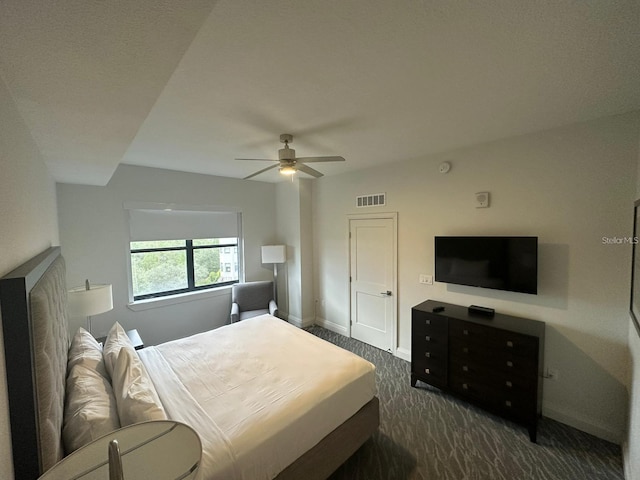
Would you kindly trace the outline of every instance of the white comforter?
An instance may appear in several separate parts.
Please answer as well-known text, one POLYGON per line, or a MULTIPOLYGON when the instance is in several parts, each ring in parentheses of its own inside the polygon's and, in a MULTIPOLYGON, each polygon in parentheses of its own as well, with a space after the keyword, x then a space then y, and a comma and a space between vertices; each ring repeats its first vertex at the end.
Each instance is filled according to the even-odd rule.
POLYGON ((357 411, 375 395, 375 366, 361 358, 269 315, 263 315, 207 332, 138 351, 154 382, 162 402, 170 418, 190 425, 200 434, 203 445, 203 457, 198 478, 236 480, 271 479, 357 411))

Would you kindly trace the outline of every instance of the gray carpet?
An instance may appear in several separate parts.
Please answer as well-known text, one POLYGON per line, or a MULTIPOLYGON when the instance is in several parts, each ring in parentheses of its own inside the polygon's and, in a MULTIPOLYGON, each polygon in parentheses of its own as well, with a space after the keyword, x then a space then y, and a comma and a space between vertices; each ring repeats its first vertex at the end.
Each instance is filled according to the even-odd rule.
POLYGON ((410 387, 410 364, 378 349, 319 327, 313 327, 308 330, 315 335, 353 352, 373 363, 378 371, 376 379, 380 403, 381 425, 377 434, 364 444, 358 452, 331 476, 331 480, 421 479, 428 480, 575 480, 624 479, 620 447, 544 417, 539 423, 537 444, 530 443, 526 428, 492 415, 420 382, 416 388, 410 387))

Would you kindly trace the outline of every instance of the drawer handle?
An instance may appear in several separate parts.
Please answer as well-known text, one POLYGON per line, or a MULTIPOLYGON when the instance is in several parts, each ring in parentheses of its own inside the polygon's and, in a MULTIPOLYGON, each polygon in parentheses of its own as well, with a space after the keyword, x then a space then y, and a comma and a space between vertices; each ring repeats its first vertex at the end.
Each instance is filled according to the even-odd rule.
POLYGON ((429 342, 431 341, 431 337, 427 335, 426 337, 425 335, 425 339, 428 343, 429 342))
POLYGON ((466 329, 463 330, 463 335, 469 335, 469 331, 466 329))
POLYGON ((464 383, 463 382, 462 387, 464 390, 468 390, 468 384, 464 383))
POLYGON ((505 401, 505 406, 510 408, 512 405, 511 401, 510 400, 506 400, 508 401, 505 401))
POLYGON ((464 365, 462 368, 462 369, 464 372, 468 372, 468 370, 469 370, 467 365, 464 365))
POLYGON ((510 388, 512 388, 513 385, 511 381, 506 381, 506 386, 510 388))
POLYGON ((428 368, 426 368, 425 371, 426 374, 430 374, 430 369, 428 368))
POLYGON ((506 364, 509 367, 513 367, 513 362, 511 361, 507 361, 506 364))
POLYGON ((511 341, 507 341, 506 343, 507 347, 512 348, 514 345, 515 344, 511 341))
POLYGON ((425 352, 425 357, 430 358, 431 358, 431 353, 429 352, 425 352))
POLYGON ((431 325, 431 320, 427 319, 426 321, 426 325, 431 325))

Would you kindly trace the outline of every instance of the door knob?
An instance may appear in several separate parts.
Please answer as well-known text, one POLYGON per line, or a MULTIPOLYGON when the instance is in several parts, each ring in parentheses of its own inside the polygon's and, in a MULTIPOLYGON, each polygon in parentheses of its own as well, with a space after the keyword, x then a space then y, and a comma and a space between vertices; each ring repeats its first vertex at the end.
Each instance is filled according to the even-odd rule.
POLYGON ((392 292, 391 291, 387 291, 385 292, 381 292, 381 295, 387 296, 391 296, 392 294, 392 292))

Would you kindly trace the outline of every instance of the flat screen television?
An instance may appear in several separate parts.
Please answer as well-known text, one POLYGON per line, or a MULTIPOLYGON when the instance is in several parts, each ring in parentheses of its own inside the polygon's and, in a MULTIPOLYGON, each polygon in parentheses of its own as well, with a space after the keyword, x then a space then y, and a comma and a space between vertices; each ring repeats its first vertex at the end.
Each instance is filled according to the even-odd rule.
POLYGON ((533 294, 537 294, 537 260, 538 238, 531 236, 436 236, 435 241, 435 280, 440 282, 533 294))

